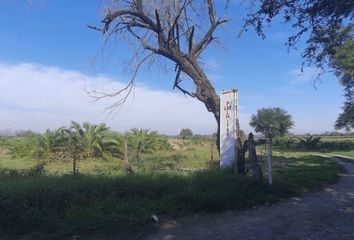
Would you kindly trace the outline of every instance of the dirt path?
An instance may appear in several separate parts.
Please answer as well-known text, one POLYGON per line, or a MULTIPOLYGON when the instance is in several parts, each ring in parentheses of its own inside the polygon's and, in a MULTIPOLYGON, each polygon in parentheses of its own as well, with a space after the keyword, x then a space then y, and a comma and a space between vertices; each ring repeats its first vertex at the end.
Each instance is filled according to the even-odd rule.
MULTIPOLYGON (((354 165, 343 162, 339 162, 346 167, 347 173, 342 175, 337 183, 326 188, 319 192, 306 194, 299 198, 293 198, 269 207, 260 207, 248 211, 240 212, 229 212, 217 214, 204 214, 183 218, 176 221, 164 221, 160 225, 156 234, 150 235, 145 239, 152 240, 165 240, 178 239, 185 240, 189 239, 198 240, 225 240, 229 239, 256 240, 281 240, 325 240, 329 239, 348 240, 354 240, 354 165)), ((341 161, 338 159, 333 157, 334 160, 341 161)))

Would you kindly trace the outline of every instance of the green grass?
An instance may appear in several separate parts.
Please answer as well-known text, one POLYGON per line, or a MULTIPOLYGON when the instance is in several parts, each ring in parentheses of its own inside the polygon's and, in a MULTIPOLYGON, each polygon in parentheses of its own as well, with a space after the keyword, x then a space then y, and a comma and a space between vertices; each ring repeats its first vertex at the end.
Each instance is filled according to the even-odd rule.
POLYGON ((329 153, 334 154, 341 155, 343 156, 354 157, 354 150, 351 150, 347 151, 332 151, 329 153))
MULTIPOLYGON (((213 141, 207 141, 183 140, 173 139, 171 141, 172 149, 168 150, 158 150, 143 154, 141 161, 136 161, 134 158, 134 152, 129 152, 130 162, 135 172, 154 172, 158 171, 161 172, 191 169, 199 169, 209 167, 208 163, 211 159, 210 152, 211 145, 212 145, 214 156, 214 160, 219 158, 217 152, 216 147, 213 141)), ((47 162, 45 166, 45 169, 48 174, 53 174, 57 175, 64 174, 68 174, 72 172, 72 165, 71 161, 41 159, 32 159, 29 157, 18 157, 19 153, 12 156, 1 156, 0 152, 0 169, 28 169, 43 161, 47 162)), ((123 159, 110 157, 106 159, 89 159, 79 160, 77 164, 80 173, 94 175, 120 175, 124 173, 123 168, 123 159)))
POLYGON ((351 150, 347 151, 333 151, 327 152, 334 155, 342 156, 344 157, 340 159, 348 163, 354 164, 354 160, 350 158, 354 158, 354 150, 351 150), (349 158, 345 158, 345 157, 349 157, 349 158))
POLYGON ((13 158, 10 156, 1 157, 0 158, 0 169, 8 168, 9 169, 28 169, 35 166, 37 163, 37 161, 29 158, 13 158))
POLYGON ((214 156, 214 160, 219 158, 217 150, 214 142, 210 141, 201 141, 195 142, 192 140, 177 140, 175 139, 171 141, 173 148, 169 151, 158 151, 149 154, 145 154, 143 161, 146 168, 154 170, 178 170, 195 169, 199 169, 208 167, 208 163, 211 159, 211 144, 214 156))
POLYGON ((293 154, 287 153, 287 157, 277 156, 274 157, 274 177, 278 183, 286 183, 287 187, 288 188, 295 192, 311 191, 317 188, 322 185, 335 182, 338 176, 338 173, 344 172, 344 168, 340 165, 330 159, 312 155, 310 155, 307 153, 299 153, 293 154))
MULTIPOLYGON (((72 168, 70 163, 50 163, 45 166, 46 174, 29 163, 29 159, 24 161, 7 158, 1 159, 1 163, 8 169, 9 161, 15 165, 10 171, 2 171, 0 177, 0 233, 7 234, 28 234, 34 232, 49 234, 51 239, 56 237, 59 239, 76 234, 117 231, 150 222, 152 213, 158 215, 165 214, 175 216, 198 212, 224 211, 230 209, 247 209, 259 204, 273 203, 283 198, 296 195, 304 191, 311 191, 336 180, 339 173, 344 170, 333 161, 304 152, 274 152, 274 186, 269 186, 265 181, 257 182, 247 176, 237 176, 230 173, 217 170, 208 170, 193 172, 166 171, 153 173, 149 171, 142 171, 130 176, 123 175, 119 163, 112 161, 82 160, 79 164, 81 174, 74 176, 64 173, 72 168), (58 169, 64 170, 58 174, 58 169)), ((203 146, 199 144, 192 144, 180 150, 181 154, 189 147, 194 148, 189 154, 193 151, 197 151, 203 146)), ((187 158, 177 161, 177 166, 183 166, 187 158)), ((169 154, 157 156, 167 162, 169 154)), ((146 169, 161 162, 151 159, 150 166, 146 169)))

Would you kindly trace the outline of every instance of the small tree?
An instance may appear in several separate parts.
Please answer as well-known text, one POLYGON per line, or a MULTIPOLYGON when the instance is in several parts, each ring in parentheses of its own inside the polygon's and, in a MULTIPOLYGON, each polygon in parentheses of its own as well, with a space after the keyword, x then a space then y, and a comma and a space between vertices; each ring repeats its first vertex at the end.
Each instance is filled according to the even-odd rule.
POLYGON ((53 131, 47 129, 45 133, 41 135, 39 135, 38 147, 38 151, 37 155, 41 156, 42 157, 47 158, 57 150, 62 142, 60 129, 53 131))
POLYGON ((186 128, 183 128, 180 132, 180 134, 179 134, 182 139, 185 139, 193 137, 193 133, 190 129, 186 128))
POLYGON ((274 137, 278 136, 282 136, 289 131, 288 130, 294 126, 294 122, 292 121, 292 117, 286 110, 276 107, 278 108, 263 108, 258 110, 256 115, 252 115, 251 118, 250 124, 255 130, 257 132, 264 134, 266 138, 268 138, 271 142, 274 137))
POLYGON ((133 128, 127 133, 129 145, 131 149, 135 152, 135 159, 139 162, 142 158, 142 154, 161 149, 165 149, 169 148, 169 144, 168 144, 166 139, 155 131, 151 131, 148 129, 143 129, 133 128))
POLYGON ((262 133, 268 140, 268 161, 269 179, 269 183, 272 184, 271 166, 272 146, 272 139, 277 136, 282 136, 289 131, 288 130, 294 126, 294 122, 292 120, 292 115, 288 114, 286 110, 279 108, 263 108, 258 110, 256 115, 252 115, 251 118, 250 125, 254 128, 256 132, 262 133))
POLYGON ((306 147, 308 149, 315 149, 316 147, 319 143, 321 139, 321 137, 317 137, 313 136, 309 135, 311 136, 306 136, 300 139, 300 143, 306 147))
POLYGON ((105 152, 109 152, 113 151, 118 148, 118 144, 116 140, 112 138, 107 138, 107 134, 109 133, 109 129, 106 125, 102 123, 98 125, 92 124, 85 122, 81 126, 79 123, 72 121, 70 129, 71 130, 71 134, 75 134, 79 145, 81 150, 82 157, 87 158, 95 158, 102 157, 105 152))
MULTIPOLYGON (((344 128, 347 132, 354 128, 354 40, 350 40, 345 43, 341 48, 338 48, 336 53, 331 60, 331 66, 335 69, 335 73, 340 80, 340 83, 344 86, 345 96, 346 101, 344 102, 344 106, 342 107, 343 111, 339 116, 335 124, 335 129, 342 129, 344 128)), ((354 26, 353 28, 352 35, 354 32, 354 26)))

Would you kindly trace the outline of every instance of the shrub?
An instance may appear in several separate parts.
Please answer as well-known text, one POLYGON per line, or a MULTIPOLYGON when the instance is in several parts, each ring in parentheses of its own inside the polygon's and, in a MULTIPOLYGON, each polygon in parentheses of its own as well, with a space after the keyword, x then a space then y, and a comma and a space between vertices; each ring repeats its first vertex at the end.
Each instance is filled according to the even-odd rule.
POLYGON ((310 149, 315 149, 318 145, 321 139, 321 137, 317 137, 309 135, 310 136, 306 136, 300 139, 300 144, 302 144, 305 148, 310 149))
POLYGON ((278 137, 274 138, 273 143, 273 145, 282 149, 290 149, 295 147, 296 145, 296 139, 292 137, 284 136, 286 137, 278 137))

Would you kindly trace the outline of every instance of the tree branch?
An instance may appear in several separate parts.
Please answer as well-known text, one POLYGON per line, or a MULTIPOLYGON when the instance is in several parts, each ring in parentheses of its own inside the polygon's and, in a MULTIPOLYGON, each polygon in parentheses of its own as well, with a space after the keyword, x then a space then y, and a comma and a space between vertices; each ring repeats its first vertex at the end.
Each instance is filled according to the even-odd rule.
POLYGON ((113 113, 116 109, 120 108, 122 104, 124 104, 132 91, 133 87, 134 87, 135 79, 143 63, 150 58, 153 54, 154 53, 150 53, 150 54, 146 56, 141 60, 138 63, 135 67, 132 77, 128 83, 125 87, 117 91, 114 91, 109 93, 102 91, 93 90, 91 91, 87 91, 88 95, 96 101, 97 101, 108 98, 112 98, 117 97, 123 94, 123 96, 119 98, 116 102, 109 106, 104 109, 110 112, 108 113, 113 113))
POLYGON ((124 9, 122 10, 118 10, 112 13, 109 12, 106 16, 102 21, 105 25, 103 29, 104 34, 106 32, 107 32, 112 21, 121 16, 127 15, 130 16, 134 16, 140 18, 144 23, 148 24, 151 28, 153 30, 156 32, 158 31, 157 26, 148 16, 141 12, 137 12, 129 10, 124 9))
POLYGON ((185 95, 189 95, 190 97, 195 98, 195 94, 188 91, 184 89, 180 86, 179 85, 179 84, 181 81, 180 77, 181 71, 179 67, 178 66, 177 64, 176 68, 177 66, 177 71, 174 83, 173 89, 177 88, 178 89, 185 95))
POLYGON ((192 56, 198 56, 203 49, 205 49, 204 45, 210 43, 211 39, 212 41, 212 36, 217 27, 222 24, 228 21, 229 20, 223 19, 225 20, 220 19, 213 23, 212 23, 209 29, 205 34, 198 44, 195 45, 192 50, 190 54, 192 56))
POLYGON ((216 23, 215 22, 215 10, 213 0, 207 0, 208 10, 209 17, 211 25, 212 24, 216 23))

